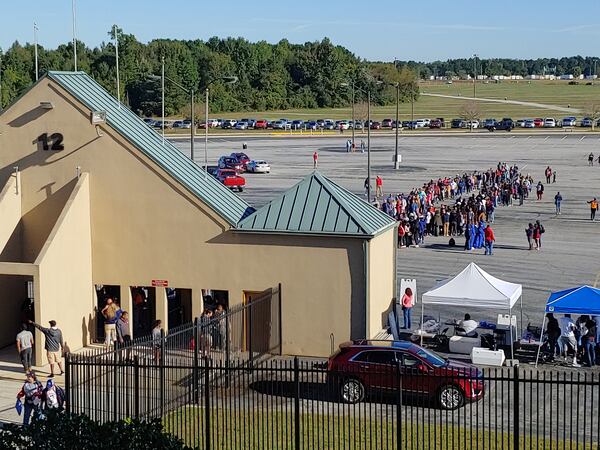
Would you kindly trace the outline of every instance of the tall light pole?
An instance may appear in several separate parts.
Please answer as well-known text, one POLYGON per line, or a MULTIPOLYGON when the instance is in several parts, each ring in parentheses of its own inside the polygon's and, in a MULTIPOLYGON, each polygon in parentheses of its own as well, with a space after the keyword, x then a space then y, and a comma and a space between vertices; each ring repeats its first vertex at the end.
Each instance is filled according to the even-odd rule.
POLYGON ((398 152, 399 148, 399 98, 400 84, 398 81, 395 85, 396 89, 396 117, 395 142, 394 165, 394 169, 399 169, 398 152))
POLYGON ((205 90, 205 131, 204 154, 204 168, 206 172, 208 165, 208 125, 209 103, 209 88, 212 83, 219 81, 224 81, 227 85, 235 84, 238 80, 238 76, 222 76, 211 79, 206 85, 205 90))
POLYGON ((351 135, 352 143, 352 151, 354 151, 355 145, 355 127, 356 123, 355 118, 355 96, 354 81, 352 81, 351 101, 352 103, 351 107, 352 121, 352 137, 351 135))
POLYGON ((162 140, 162 144, 164 147, 165 131, 165 61, 164 56, 161 59, 161 118, 162 140))
POLYGON ((72 0, 72 30, 73 40, 74 70, 76 71, 78 70, 77 61, 76 34, 76 8, 75 1, 77 0, 72 0))
POLYGON ((119 109, 121 104, 120 97, 120 87, 119 64, 119 52, 118 33, 118 29, 117 24, 113 25, 113 32, 115 43, 116 70, 116 78, 117 94, 117 98, 119 107, 119 109))
POLYGON ((475 54, 473 55, 474 61, 474 69, 473 88, 473 98, 476 98, 476 81, 477 77, 476 62, 477 54, 475 54))
POLYGON ((35 68, 35 76, 36 82, 39 78, 38 61, 38 41, 37 34, 38 28, 35 22, 33 23, 34 43, 34 48, 35 68))
POLYGON ((371 121, 370 117, 371 93, 369 88, 367 91, 367 167, 367 200, 370 205, 371 201, 371 174, 370 151, 370 139, 371 121))

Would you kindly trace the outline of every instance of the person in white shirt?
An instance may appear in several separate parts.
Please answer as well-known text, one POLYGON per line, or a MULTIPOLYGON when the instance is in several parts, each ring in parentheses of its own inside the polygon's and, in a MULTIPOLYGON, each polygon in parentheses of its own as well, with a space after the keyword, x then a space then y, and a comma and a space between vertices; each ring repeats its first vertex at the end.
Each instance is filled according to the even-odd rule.
POLYGON ((478 328, 479 324, 477 321, 471 319, 470 315, 468 313, 464 315, 464 320, 460 321, 459 325, 462 331, 457 331, 457 335, 460 335, 470 337, 477 337, 477 333, 474 331, 478 328))
POLYGON ((561 349, 561 353, 564 353, 565 361, 567 361, 568 351, 569 346, 573 349, 574 353, 572 364, 573 367, 580 367, 576 360, 577 348, 577 343, 574 332, 576 328, 576 326, 572 319, 570 314, 565 314, 559 321, 560 331, 561 329, 561 335, 559 339, 559 345, 561 349))

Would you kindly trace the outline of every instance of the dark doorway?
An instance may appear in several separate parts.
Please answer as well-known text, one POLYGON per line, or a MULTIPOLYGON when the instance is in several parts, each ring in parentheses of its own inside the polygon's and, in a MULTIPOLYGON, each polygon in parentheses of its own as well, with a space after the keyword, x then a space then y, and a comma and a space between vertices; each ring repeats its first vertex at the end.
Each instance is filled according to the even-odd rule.
POLYGON ((191 289, 177 289, 167 288, 168 314, 168 329, 192 322, 192 294, 191 289))
POLYGON ((99 343, 103 343, 105 339, 104 322, 104 318, 101 311, 106 304, 106 299, 110 297, 115 302, 121 305, 120 290, 120 286, 116 285, 103 285, 95 285, 97 299, 96 310, 96 318, 95 335, 94 342, 99 343))
POLYGON ((135 338, 142 336, 149 335, 151 332, 153 324, 156 318, 156 304, 155 287, 144 287, 136 286, 131 288, 133 315, 132 313, 133 334, 135 338))
POLYGON ((204 309, 209 309, 215 311, 217 304, 222 304, 227 311, 229 308, 229 292, 225 290, 214 290, 203 290, 203 297, 204 309))

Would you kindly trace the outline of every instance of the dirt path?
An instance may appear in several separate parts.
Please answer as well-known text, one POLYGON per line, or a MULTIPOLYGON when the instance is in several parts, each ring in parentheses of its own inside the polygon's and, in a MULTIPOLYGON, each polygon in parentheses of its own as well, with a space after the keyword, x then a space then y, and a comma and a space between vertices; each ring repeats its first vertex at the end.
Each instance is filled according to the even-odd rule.
POLYGON ((574 113, 581 113, 581 110, 577 108, 568 108, 554 105, 542 104, 538 103, 513 100, 492 99, 486 98, 478 98, 459 96, 448 95, 442 94, 426 93, 422 93, 419 95, 428 96, 446 98, 477 101, 495 103, 513 104, 517 105, 537 108, 563 112, 574 113))

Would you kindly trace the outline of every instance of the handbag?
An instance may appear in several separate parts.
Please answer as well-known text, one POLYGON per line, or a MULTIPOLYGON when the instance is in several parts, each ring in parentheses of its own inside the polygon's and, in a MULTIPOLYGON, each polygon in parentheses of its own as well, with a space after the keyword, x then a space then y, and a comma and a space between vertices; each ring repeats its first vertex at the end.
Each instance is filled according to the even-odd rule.
POLYGON ((22 414, 23 405, 22 404, 21 400, 18 398, 17 398, 15 406, 16 411, 19 416, 22 414))

